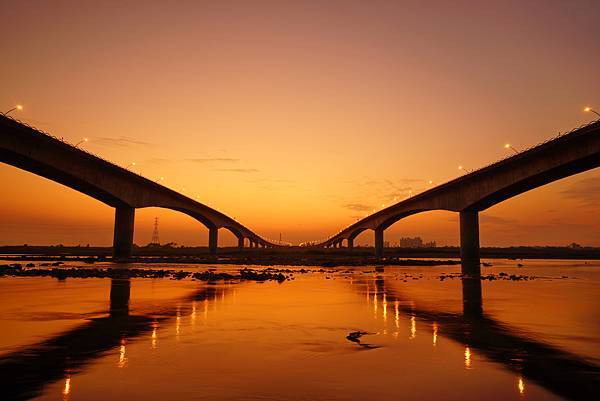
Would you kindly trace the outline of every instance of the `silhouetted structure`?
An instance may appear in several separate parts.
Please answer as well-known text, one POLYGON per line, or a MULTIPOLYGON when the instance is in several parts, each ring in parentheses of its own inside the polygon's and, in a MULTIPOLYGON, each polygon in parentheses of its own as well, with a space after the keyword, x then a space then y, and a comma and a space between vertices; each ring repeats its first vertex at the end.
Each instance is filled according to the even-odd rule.
POLYGON ((218 230, 222 228, 230 230, 238 239, 238 246, 242 250, 245 237, 250 241, 251 246, 276 247, 281 246, 264 239, 233 219, 220 212, 126 169, 116 165, 6 116, 0 116, 0 161, 55 181, 85 194, 115 208, 115 222, 113 246, 114 259, 127 261, 132 255, 135 209, 146 207, 161 207, 185 213, 204 224, 209 230, 209 249, 212 254, 216 254, 218 241, 218 230))
MULTIPOLYGON (((586 401, 594 398, 591 394, 596 394, 600 384, 600 367, 576 355, 531 338, 485 314, 483 310, 481 280, 474 278, 462 278, 463 313, 443 312, 418 308, 417 300, 404 298, 401 293, 388 286, 384 277, 379 276, 375 281, 378 296, 389 305, 397 305, 398 311, 429 325, 444 328, 438 334, 453 340, 466 347, 478 351, 492 361, 500 364, 552 392, 568 399, 586 401)), ((353 282, 353 286, 363 288, 368 283, 362 278, 353 282)))
POLYGON ((435 248, 436 246, 436 242, 432 241, 424 243, 421 237, 416 237, 412 238, 408 237, 402 237, 399 241, 399 247, 404 248, 435 248))
POLYGON ((402 218, 415 214, 435 210, 444 210, 458 212, 460 219, 460 234, 461 256, 464 274, 479 275, 479 212, 510 198, 551 182, 600 166, 600 122, 599 120, 537 146, 428 190, 375 213, 351 225, 325 241, 315 245, 322 247, 339 247, 345 239, 349 249, 353 248, 354 239, 364 230, 373 230, 375 239, 375 254, 379 257, 383 256, 384 230, 402 218))
POLYGON ((152 245, 156 245, 156 246, 160 245, 159 235, 158 226, 158 217, 155 217, 154 226, 152 237, 152 239, 150 243, 152 245))
POLYGON ((176 306, 159 307, 155 310, 142 315, 131 315, 129 310, 130 290, 130 279, 111 279, 109 317, 89 319, 90 321, 42 342, 25 347, 12 353, 0 356, 0 382, 3 400, 26 400, 40 395, 44 386, 81 371, 90 363, 106 354, 107 352, 148 333, 177 316, 185 316, 192 313, 194 301, 212 302, 225 292, 225 288, 208 286, 197 291, 190 297, 185 297, 181 301, 190 303, 176 306))

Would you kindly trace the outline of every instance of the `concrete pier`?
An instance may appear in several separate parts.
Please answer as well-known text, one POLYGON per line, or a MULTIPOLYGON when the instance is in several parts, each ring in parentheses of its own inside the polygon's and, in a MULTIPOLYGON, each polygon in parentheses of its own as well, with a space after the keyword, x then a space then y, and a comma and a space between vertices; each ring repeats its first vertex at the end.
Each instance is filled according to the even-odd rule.
POLYGON ((240 252, 243 251, 244 245, 244 237, 240 236, 239 238, 238 236, 238 249, 240 252))
POLYGON ((113 245, 113 261, 126 261, 131 258, 132 254, 134 227, 135 209, 130 207, 119 207, 115 209, 115 219, 113 245))
POLYGON ((478 212, 475 210, 465 210, 460 212, 460 231, 461 257, 462 271, 463 275, 467 275, 476 277, 480 277, 480 253, 479 230, 478 212))
POLYGON ((355 241, 351 238, 348 238, 347 241, 347 246, 349 250, 352 250, 353 248, 353 241, 355 241))
POLYGON ((383 252, 384 238, 383 234, 384 230, 382 228, 378 228, 376 229, 375 230, 375 255, 378 259, 379 258, 383 257, 383 252))
POLYGON ((471 277, 463 277, 462 280, 463 304, 463 316, 470 318, 479 318, 483 316, 482 296, 481 281, 479 277, 469 276, 471 277))
POLYGON ((209 230, 209 241, 208 245, 209 249, 209 253, 212 255, 216 255, 217 254, 218 242, 218 228, 212 226, 209 230))
POLYGON ((129 313, 130 287, 130 279, 116 279, 111 279, 110 298, 110 307, 109 312, 111 318, 127 316, 129 313))

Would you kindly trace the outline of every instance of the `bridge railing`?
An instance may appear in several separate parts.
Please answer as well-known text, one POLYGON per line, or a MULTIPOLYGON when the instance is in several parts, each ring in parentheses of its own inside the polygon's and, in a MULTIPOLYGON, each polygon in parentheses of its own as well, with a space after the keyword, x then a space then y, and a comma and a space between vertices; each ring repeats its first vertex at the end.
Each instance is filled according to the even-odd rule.
MULTIPOLYGON (((160 183, 147 177, 140 173, 119 165, 111 161, 100 155, 83 148, 81 148, 70 142, 62 137, 58 137, 46 131, 32 125, 26 122, 13 117, 12 116, 2 115, 2 117, 24 126, 40 134, 58 141, 78 151, 99 159, 115 167, 123 170, 129 174, 136 176, 142 179, 147 180, 158 186, 165 188, 185 197, 194 202, 201 203, 178 192, 172 189, 167 187, 160 183)), ((278 243, 277 242, 258 236, 263 240, 264 240, 274 245, 278 243)), ((243 228, 251 232, 246 226, 234 219, 233 220, 243 228)), ((227 216, 217 210, 202 204, 203 206, 207 207, 227 217, 227 216)))
MULTIPOLYGON (((476 174, 483 170, 533 150, 539 147, 569 135, 590 126, 600 122, 600 119, 596 119, 572 129, 563 133, 559 132, 556 136, 548 138, 543 141, 525 148, 514 154, 507 155, 476 169, 469 171, 464 175, 447 180, 436 186, 436 188, 450 183, 454 181, 460 180, 472 175, 476 174)), ((334 238, 349 228, 372 216, 397 204, 420 195, 424 192, 408 197, 394 204, 370 214, 364 218, 356 222, 349 224, 339 231, 323 240, 315 241, 309 241, 312 242, 316 242, 317 245, 330 240, 334 238)))

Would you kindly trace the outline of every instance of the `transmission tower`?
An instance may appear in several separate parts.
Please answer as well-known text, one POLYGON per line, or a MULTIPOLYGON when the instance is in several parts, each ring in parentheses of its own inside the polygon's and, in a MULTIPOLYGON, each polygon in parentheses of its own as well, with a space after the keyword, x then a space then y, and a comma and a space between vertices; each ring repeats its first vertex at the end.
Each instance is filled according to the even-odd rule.
POLYGON ((154 226, 151 243, 153 245, 158 245, 160 244, 159 240, 158 221, 158 217, 155 217, 154 226))

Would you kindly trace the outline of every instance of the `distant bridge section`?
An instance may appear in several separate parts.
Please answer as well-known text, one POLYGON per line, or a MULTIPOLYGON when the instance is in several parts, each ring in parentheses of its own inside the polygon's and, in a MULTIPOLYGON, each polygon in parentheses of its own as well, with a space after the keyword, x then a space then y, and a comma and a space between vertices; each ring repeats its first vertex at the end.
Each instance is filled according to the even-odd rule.
POLYGON ((159 207, 178 211, 188 215, 204 224, 209 230, 209 251, 214 254, 217 252, 218 230, 224 228, 232 232, 238 239, 238 247, 242 249, 247 238, 251 247, 276 247, 281 246, 264 239, 229 216, 155 182, 80 149, 54 137, 11 118, 0 115, 0 161, 49 179, 85 194, 115 208, 115 223, 113 249, 115 259, 127 259, 131 257, 133 238, 135 209, 147 207, 159 207))
POLYGON ((433 188, 381 210, 347 227, 323 242, 314 245, 320 247, 340 247, 345 239, 349 248, 353 248, 353 241, 364 230, 373 230, 375 234, 375 252, 380 258, 383 254, 384 230, 402 218, 425 211, 440 210, 454 211, 460 214, 461 257, 463 262, 463 272, 479 274, 479 232, 478 213, 490 207, 515 196, 557 180, 598 167, 600 163, 600 120, 589 124, 522 152, 433 188))

